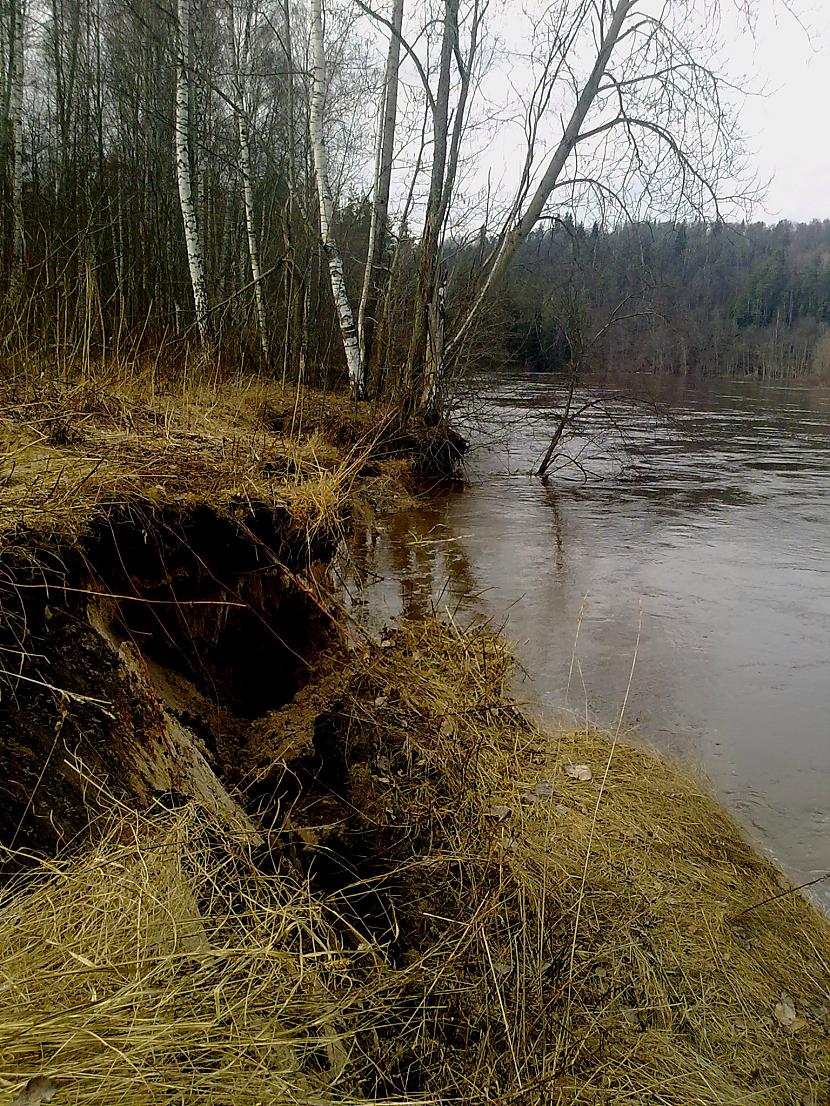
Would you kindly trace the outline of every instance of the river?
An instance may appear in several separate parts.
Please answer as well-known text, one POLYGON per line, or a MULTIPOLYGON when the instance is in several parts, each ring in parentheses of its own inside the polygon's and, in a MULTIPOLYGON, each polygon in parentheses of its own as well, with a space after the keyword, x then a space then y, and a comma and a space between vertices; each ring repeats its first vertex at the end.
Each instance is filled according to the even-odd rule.
MULTIPOLYGON (((625 703, 623 724, 657 747, 699 767, 752 836, 799 883, 830 871, 830 392, 806 388, 641 378, 636 389, 645 403, 630 400, 631 391, 582 388, 573 406, 587 405, 583 434, 563 444, 571 459, 561 458, 547 483, 529 475, 541 458, 563 396, 561 383, 545 375, 512 374, 482 382, 461 401, 460 415, 471 443, 466 486, 435 491, 422 506, 355 534, 349 589, 362 615, 376 624, 437 609, 461 618, 488 617, 514 641, 522 670, 517 693, 540 719, 557 724, 569 712, 615 728, 625 703)), ((830 911, 829 879, 810 889, 817 902, 830 911)))

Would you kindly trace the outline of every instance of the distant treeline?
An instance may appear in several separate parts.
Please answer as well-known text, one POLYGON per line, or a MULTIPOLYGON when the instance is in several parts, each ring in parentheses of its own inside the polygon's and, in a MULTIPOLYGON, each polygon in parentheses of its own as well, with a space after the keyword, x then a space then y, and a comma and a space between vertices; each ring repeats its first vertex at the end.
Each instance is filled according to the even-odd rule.
POLYGON ((809 377, 830 378, 830 222, 725 225, 637 223, 609 231, 564 219, 532 235, 515 264, 503 300, 504 357, 537 370, 558 369, 577 361, 590 367, 616 371, 641 370, 674 373, 730 374, 777 378, 809 377))

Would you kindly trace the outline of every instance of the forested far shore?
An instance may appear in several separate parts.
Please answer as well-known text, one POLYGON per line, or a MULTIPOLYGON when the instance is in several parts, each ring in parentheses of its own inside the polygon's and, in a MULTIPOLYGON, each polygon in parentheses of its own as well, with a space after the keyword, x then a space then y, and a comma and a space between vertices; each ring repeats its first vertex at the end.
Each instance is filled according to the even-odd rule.
POLYGON ((830 219, 801 225, 782 220, 776 224, 630 223, 607 231, 595 223, 590 228, 567 218, 531 235, 512 269, 504 300, 504 357, 537 371, 567 369, 577 361, 588 368, 618 372, 637 370, 661 373, 750 376, 765 379, 809 378, 830 381, 830 219))

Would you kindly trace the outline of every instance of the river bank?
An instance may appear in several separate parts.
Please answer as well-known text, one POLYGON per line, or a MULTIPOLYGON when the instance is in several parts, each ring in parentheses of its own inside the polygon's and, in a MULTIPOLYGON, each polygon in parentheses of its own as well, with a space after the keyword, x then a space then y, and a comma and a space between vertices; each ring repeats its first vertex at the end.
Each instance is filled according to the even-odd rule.
MULTIPOLYGON (((562 381, 553 376, 507 373, 480 381, 468 403, 469 485, 429 497, 415 509, 400 512, 377 538, 354 533, 353 558, 367 569, 358 595, 374 624, 447 606, 461 620, 488 618, 515 642, 521 674, 516 693, 550 726, 568 715, 615 727, 637 655, 624 721, 662 752, 702 774, 755 842, 802 884, 830 870, 830 682, 827 665, 830 649, 830 392, 814 388, 686 379, 585 383, 574 403, 591 404, 580 432, 564 446, 594 473, 586 484, 579 469, 564 462, 547 485, 528 475, 537 466, 562 397, 562 381)), ((830 914, 830 880, 809 891, 830 914)))
POLYGON ((2 678, 7 706, 0 721, 0 767, 7 782, 0 812, 0 835, 7 844, 58 847, 82 832, 97 810, 85 774, 118 781, 119 798, 141 804, 159 790, 197 799, 231 824, 247 824, 224 782, 250 718, 285 703, 308 681, 329 641, 344 632, 326 600, 325 570, 353 513, 398 504, 414 468, 415 446, 396 429, 391 412, 312 391, 292 392, 253 378, 158 391, 146 382, 96 378, 65 386, 49 383, 5 396, 0 436, 4 467, 0 512, 0 553, 2 678))
POLYGON ((227 392, 180 408, 167 399, 152 419, 126 406, 116 434, 111 418, 71 417, 49 442, 30 415, 5 427, 9 500, 3 515, 4 647, 21 655, 5 676, 3 860, 10 875, 0 895, 0 1083, 11 1094, 40 1074, 55 1081, 59 1103, 255 1102, 730 1103, 824 1103, 830 1078, 830 930, 825 919, 748 845, 728 815, 677 769, 593 730, 547 735, 526 719, 508 693, 511 657, 499 636, 429 619, 370 636, 352 633, 331 594, 325 568, 351 514, 392 509, 409 494, 410 459, 377 452, 378 414, 324 399, 297 435, 295 406, 263 428, 261 395, 252 407, 227 392))

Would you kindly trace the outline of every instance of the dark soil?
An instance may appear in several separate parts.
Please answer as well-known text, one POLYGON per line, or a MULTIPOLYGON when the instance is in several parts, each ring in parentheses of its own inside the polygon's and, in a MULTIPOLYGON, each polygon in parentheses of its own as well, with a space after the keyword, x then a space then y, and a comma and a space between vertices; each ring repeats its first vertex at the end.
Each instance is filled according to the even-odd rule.
POLYGON ((291 701, 318 670, 321 656, 336 635, 323 609, 299 583, 295 572, 312 558, 328 559, 334 548, 324 540, 318 548, 303 547, 283 515, 254 510, 238 521, 201 507, 190 510, 141 512, 126 508, 98 521, 81 545, 22 558, 19 553, 0 566, 2 605, 0 644, 5 658, 0 719, 0 839, 5 845, 52 850, 77 837, 112 799, 145 805, 158 793, 177 791, 192 797, 218 791, 229 810, 236 802, 228 791, 243 769, 239 759, 249 737, 249 720, 291 701))

